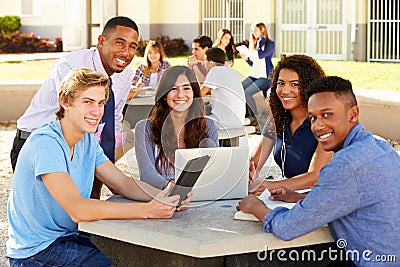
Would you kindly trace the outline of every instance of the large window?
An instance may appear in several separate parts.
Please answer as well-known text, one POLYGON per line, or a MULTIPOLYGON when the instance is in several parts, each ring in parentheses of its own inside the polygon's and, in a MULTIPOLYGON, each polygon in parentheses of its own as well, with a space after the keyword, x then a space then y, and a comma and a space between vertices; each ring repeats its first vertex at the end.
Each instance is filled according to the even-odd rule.
POLYGON ((276 2, 277 4, 277 20, 276 45, 275 55, 286 54, 304 53, 319 59, 341 60, 346 59, 347 53, 347 47, 346 2, 343 0, 280 0, 276 2))
POLYGON ((213 40, 215 40, 218 32, 221 28, 225 28, 229 29, 232 33, 235 43, 240 42, 246 39, 244 35, 245 34, 244 27, 244 0, 202 0, 202 14, 203 18, 202 23, 202 34, 209 36, 213 40))
POLYGON ((400 62, 400 5, 398 0, 370 0, 369 13, 369 61, 381 61, 400 62))

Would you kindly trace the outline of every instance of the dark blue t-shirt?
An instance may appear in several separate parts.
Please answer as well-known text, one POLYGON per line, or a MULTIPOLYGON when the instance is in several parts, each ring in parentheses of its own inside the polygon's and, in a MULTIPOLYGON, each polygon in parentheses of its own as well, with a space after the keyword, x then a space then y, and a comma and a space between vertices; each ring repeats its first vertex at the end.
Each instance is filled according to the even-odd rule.
POLYGON ((262 135, 270 139, 274 139, 274 159, 277 164, 282 170, 282 175, 287 178, 290 178, 300 174, 308 172, 309 166, 313 155, 316 149, 318 143, 311 131, 311 124, 309 120, 305 119, 301 126, 298 127, 291 137, 289 124, 284 124, 284 137, 285 143, 283 147, 283 139, 275 136, 268 133, 268 121, 265 125, 262 132, 262 135), (282 160, 284 163, 284 171, 282 167, 282 160))

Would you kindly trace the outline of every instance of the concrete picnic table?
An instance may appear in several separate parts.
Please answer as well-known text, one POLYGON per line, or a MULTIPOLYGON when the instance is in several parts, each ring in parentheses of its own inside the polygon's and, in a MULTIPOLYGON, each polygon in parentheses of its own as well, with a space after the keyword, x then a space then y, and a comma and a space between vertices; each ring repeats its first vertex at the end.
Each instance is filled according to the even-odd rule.
MULTIPOLYGON (((124 220, 104 220, 79 223, 79 230, 93 234, 94 243, 107 255, 111 258, 116 266, 252 266, 265 263, 279 262, 279 266, 285 266, 286 263, 277 258, 277 253, 291 254, 313 251, 318 258, 322 252, 336 247, 327 226, 322 227, 308 234, 290 241, 283 241, 270 234, 264 232, 261 222, 235 220, 233 218, 238 200, 225 200, 210 202, 191 202, 192 207, 185 211, 175 213, 172 219, 124 220)), ((326 253, 325 258, 316 259, 312 264, 306 259, 307 266, 325 266, 329 261, 326 253)), ((113 196, 107 201, 126 202, 132 201, 119 196, 113 196)), ((289 260, 287 264, 293 267, 293 263, 289 260)))

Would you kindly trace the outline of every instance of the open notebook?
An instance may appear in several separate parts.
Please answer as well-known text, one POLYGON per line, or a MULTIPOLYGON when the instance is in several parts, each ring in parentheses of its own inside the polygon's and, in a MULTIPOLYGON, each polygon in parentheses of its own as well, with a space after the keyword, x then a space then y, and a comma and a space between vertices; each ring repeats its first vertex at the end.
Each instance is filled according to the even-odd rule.
MULTIPOLYGON (((262 200, 269 209, 273 209, 277 207, 285 207, 289 209, 291 209, 297 203, 290 203, 282 201, 273 201, 269 199, 271 195, 268 189, 264 189, 266 190, 265 191, 257 197, 261 200, 262 200)), ((241 220, 256 221, 260 221, 252 214, 246 213, 241 211, 237 211, 234 215, 234 219, 241 220)))

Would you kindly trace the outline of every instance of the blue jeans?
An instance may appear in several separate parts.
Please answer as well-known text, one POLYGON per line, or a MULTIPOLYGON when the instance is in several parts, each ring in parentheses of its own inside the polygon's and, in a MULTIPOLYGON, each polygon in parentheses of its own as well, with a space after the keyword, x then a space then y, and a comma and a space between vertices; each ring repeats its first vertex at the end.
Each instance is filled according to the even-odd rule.
POLYGON ((258 113, 255 101, 253 97, 253 95, 257 93, 261 90, 263 92, 264 98, 266 98, 267 92, 271 85, 271 80, 266 78, 255 78, 250 76, 241 82, 244 89, 246 101, 247 105, 250 110, 245 111, 247 112, 246 116, 253 116, 257 114, 259 114, 258 113))
POLYGON ((9 258, 10 267, 34 267, 57 266, 94 266, 98 267, 107 266, 112 266, 111 260, 107 257, 91 242, 89 237, 84 235, 73 235, 66 237, 61 237, 54 241, 50 246, 31 257, 20 259, 9 258))

